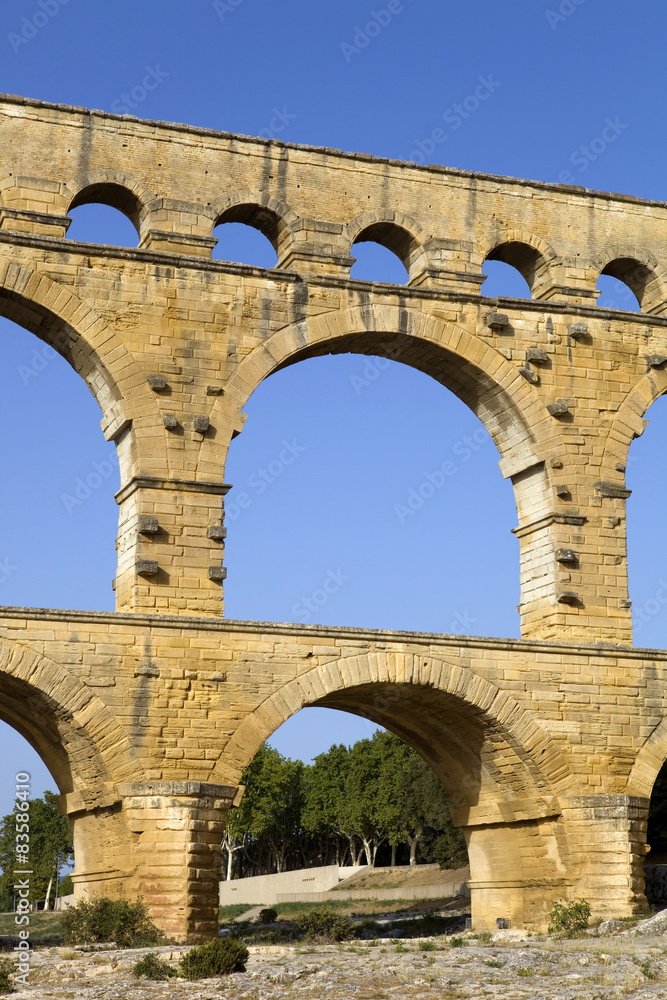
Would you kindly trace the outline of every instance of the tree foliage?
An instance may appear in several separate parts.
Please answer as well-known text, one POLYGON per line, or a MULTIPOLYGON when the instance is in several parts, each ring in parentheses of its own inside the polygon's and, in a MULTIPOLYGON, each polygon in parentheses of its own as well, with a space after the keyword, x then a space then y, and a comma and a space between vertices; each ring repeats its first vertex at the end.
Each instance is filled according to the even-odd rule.
MULTIPOLYGON (((30 902, 45 899, 50 881, 52 885, 51 900, 55 895, 55 881, 64 865, 73 860, 73 846, 70 824, 66 816, 60 816, 57 807, 57 797, 52 791, 45 791, 43 797, 31 800, 28 815, 29 821, 30 867, 33 873, 30 877, 30 902)), ((0 908, 6 913, 14 908, 13 886, 15 879, 13 872, 15 867, 16 817, 18 811, 16 803, 13 811, 0 819, 0 867, 2 871, 0 878, 0 908)))
POLYGON ((223 847, 228 877, 253 875, 323 864, 395 863, 398 858, 403 862, 436 861, 443 867, 457 867, 468 862, 464 837, 451 823, 451 801, 433 771, 412 749, 391 733, 378 730, 371 738, 359 741, 349 748, 339 743, 317 757, 309 767, 286 758, 264 744, 241 778, 247 789, 239 808, 230 812, 223 847))

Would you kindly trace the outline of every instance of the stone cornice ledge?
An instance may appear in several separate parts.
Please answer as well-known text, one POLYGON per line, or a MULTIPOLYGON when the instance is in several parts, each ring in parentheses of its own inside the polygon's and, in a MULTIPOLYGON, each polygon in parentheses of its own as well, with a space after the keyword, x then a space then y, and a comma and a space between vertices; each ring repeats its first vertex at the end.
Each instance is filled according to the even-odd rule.
POLYGON ((581 643, 541 640, 532 640, 409 631, 370 629, 341 626, 320 626, 291 623, 237 620, 208 617, 157 615, 121 612, 104 612, 0 606, 0 630, 6 622, 18 620, 41 622, 56 621, 79 623, 142 626, 154 628, 264 634, 269 633, 318 638, 324 637, 381 643, 403 643, 407 642, 436 645, 446 648, 476 648, 549 653, 564 651, 576 655, 589 655, 640 659, 667 660, 667 650, 633 647, 605 642, 595 643, 581 643))

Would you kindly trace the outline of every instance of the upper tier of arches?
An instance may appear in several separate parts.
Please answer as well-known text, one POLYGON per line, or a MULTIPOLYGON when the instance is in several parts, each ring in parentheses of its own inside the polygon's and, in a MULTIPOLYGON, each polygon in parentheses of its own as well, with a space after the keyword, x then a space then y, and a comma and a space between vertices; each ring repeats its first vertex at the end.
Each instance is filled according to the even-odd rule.
POLYGON ((217 240, 213 230, 226 223, 242 223, 261 232, 276 252, 276 268, 346 277, 354 260, 353 245, 375 242, 393 253, 406 269, 408 285, 438 287, 445 290, 479 292, 485 277, 483 270, 486 261, 499 261, 514 268, 526 281, 531 298, 594 305, 600 292, 595 288, 601 275, 612 276, 627 285, 644 313, 661 316, 667 312, 667 264, 639 242, 605 238, 592 252, 583 243, 581 252, 559 247, 557 228, 548 240, 534 233, 534 227, 519 220, 500 223, 495 217, 475 227, 476 237, 469 241, 453 238, 451 221, 444 217, 438 230, 399 210, 370 208, 341 222, 307 218, 284 199, 250 188, 235 190, 203 204, 164 197, 125 169, 88 172, 64 183, 9 175, 0 180, 0 228, 39 235, 66 236, 73 210, 83 205, 98 204, 108 205, 127 217, 136 229, 140 248, 209 258, 217 240))

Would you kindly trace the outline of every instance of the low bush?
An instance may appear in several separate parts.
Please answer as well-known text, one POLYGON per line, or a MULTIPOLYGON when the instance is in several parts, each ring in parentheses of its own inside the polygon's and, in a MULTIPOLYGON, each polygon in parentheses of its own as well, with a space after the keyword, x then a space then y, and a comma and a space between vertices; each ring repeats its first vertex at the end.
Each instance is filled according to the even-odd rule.
POLYGON ((326 907, 321 907, 299 915, 296 920, 298 927, 306 936, 307 940, 331 941, 336 942, 349 939, 353 933, 353 926, 350 920, 326 907))
POLYGON ((436 950, 436 945, 434 941, 430 940, 421 940, 418 946, 420 951, 425 952, 431 952, 436 950))
POLYGON ((0 960, 0 994, 8 994, 16 992, 11 975, 15 968, 14 962, 11 959, 5 958, 0 960))
POLYGON ((144 947, 164 943, 165 937, 150 919, 145 905, 141 899, 133 903, 123 899, 112 899, 108 897, 99 897, 88 900, 83 900, 66 910, 61 917, 65 944, 90 944, 114 941, 119 948, 144 947))
POLYGON ((263 908, 259 913, 257 919, 257 923, 272 923, 276 922, 278 915, 277 911, 272 908, 263 908))
POLYGON ((591 911, 590 904, 583 899, 569 903, 562 901, 555 901, 550 916, 549 932, 562 934, 567 937, 571 937, 587 928, 591 911))
POLYGON ((156 981, 163 981, 178 976, 178 971, 158 956, 153 953, 148 953, 139 961, 134 965, 133 972, 136 978, 144 978, 156 981))
POLYGON ((179 962, 181 973, 187 980, 196 980, 245 971, 249 955, 248 950, 242 942, 232 938, 219 938, 193 948, 184 955, 179 962))

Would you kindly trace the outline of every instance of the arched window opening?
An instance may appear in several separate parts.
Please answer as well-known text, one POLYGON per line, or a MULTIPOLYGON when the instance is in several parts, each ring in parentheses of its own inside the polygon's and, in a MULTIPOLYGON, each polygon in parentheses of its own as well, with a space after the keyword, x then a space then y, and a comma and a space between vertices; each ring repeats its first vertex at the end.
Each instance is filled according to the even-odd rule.
POLYGON ((351 277, 359 280, 398 284, 407 284, 411 263, 418 251, 418 245, 414 237, 403 228, 393 223, 376 223, 367 227, 358 234, 350 252, 357 258, 351 269, 351 277))
POLYGON ((518 547, 510 532, 517 520, 511 484, 499 476, 497 450, 480 422, 460 400, 424 373, 385 357, 338 355, 305 360, 276 372, 258 387, 246 407, 248 417, 243 432, 231 445, 225 478, 235 484, 225 501, 227 583, 225 614, 231 618, 489 635, 518 635, 518 547))
POLYGON ((531 298, 533 290, 539 282, 545 270, 545 262, 540 252, 530 245, 516 241, 509 241, 494 248, 488 255, 481 271, 488 277, 482 286, 482 294, 489 297, 502 296, 524 298, 531 298))
MULTIPOLYGON (((416 752, 393 733, 342 712, 328 709, 306 708, 287 721, 260 748, 240 779, 247 789, 239 808, 230 813, 223 842, 223 873, 234 880, 234 898, 243 903, 243 887, 236 878, 336 865, 340 868, 337 878, 350 878, 351 889, 357 867, 412 866, 436 861, 449 870, 446 878, 452 881, 452 869, 467 868, 468 858, 464 836, 451 822, 451 800, 435 774, 416 752), (306 739, 293 739, 300 729, 306 739), (323 739, 325 732, 333 737, 328 743, 323 739)), ((468 874, 459 872, 462 881, 468 874)))
POLYGON ((0 317, 3 364, 0 368, 0 385, 4 432, 0 437, 0 466, 5 470, 4 488, 0 493, 0 518, 3 528, 0 556, 0 605, 113 611, 114 599, 111 583, 115 573, 115 547, 118 513, 114 498, 120 482, 115 446, 105 441, 100 428, 101 410, 81 378, 54 349, 15 323, 0 317))
POLYGON ((641 311, 641 302, 652 274, 642 265, 637 262, 626 259, 614 261, 605 267, 597 281, 596 288, 600 293, 596 305, 607 308, 631 311, 641 311))
POLYGON ((218 243, 213 250, 213 259, 265 268, 275 267, 277 262, 277 254, 269 239, 254 227, 240 222, 229 222, 221 224, 214 229, 213 235, 218 238, 218 243))
POLYGON ((82 242, 125 247, 137 247, 140 226, 141 206, 136 196, 123 186, 114 184, 96 184, 83 189, 72 201, 69 211, 72 221, 67 234, 68 239, 82 242))
POLYGON ((489 297, 531 298, 530 288, 525 279, 514 266, 498 261, 494 261, 487 259, 482 268, 482 272, 486 277, 481 287, 481 295, 489 297))
POLYGON ((226 261, 267 268, 275 267, 277 263, 277 249, 284 225, 277 213, 263 206, 256 204, 239 204, 226 209, 216 220, 214 234, 219 240, 213 251, 213 258, 226 261))
POLYGON ((371 281, 394 284, 406 285, 408 278, 408 273, 404 265, 394 252, 375 242, 354 243, 351 253, 356 259, 350 270, 350 276, 356 280, 371 281))
POLYGON ((629 591, 632 602, 634 642, 636 646, 651 648, 667 648, 667 538, 655 526, 664 523, 667 488, 667 476, 665 464, 661 459, 667 444, 667 396, 660 396, 647 411, 648 424, 642 436, 633 441, 629 451, 625 482, 633 492, 627 502, 627 536, 629 591))

